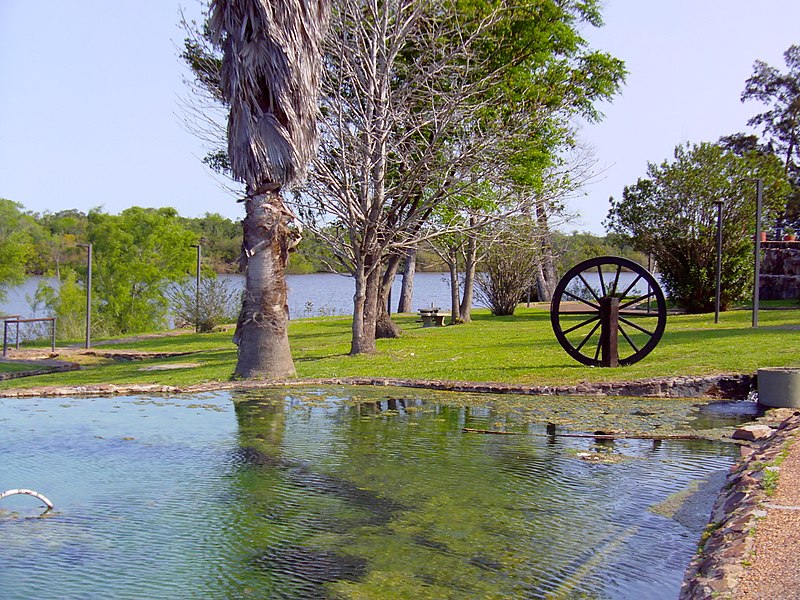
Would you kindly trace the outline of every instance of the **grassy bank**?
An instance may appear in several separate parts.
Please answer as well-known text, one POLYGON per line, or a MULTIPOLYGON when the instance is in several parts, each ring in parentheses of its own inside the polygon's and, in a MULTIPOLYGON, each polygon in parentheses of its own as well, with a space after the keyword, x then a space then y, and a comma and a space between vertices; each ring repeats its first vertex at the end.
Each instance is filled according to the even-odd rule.
MULTIPOLYGON (((470 325, 423 329, 414 315, 395 316, 404 333, 400 339, 378 340, 378 355, 349 357, 350 317, 326 317, 291 321, 290 339, 299 378, 363 376, 501 382, 545 385, 570 384, 586 381, 616 381, 680 375, 700 375, 720 373, 752 373, 761 366, 800 366, 800 310, 761 311, 759 329, 751 328, 751 312, 735 311, 721 314, 721 324, 713 324, 713 315, 670 315, 662 342, 648 357, 633 366, 614 369, 584 367, 570 358, 556 342, 546 308, 520 308, 513 317, 493 317, 486 311, 477 311, 470 325)), ((228 380, 235 364, 235 351, 230 332, 145 338, 97 349, 112 350, 121 349, 156 352, 196 352, 189 355, 155 360, 118 362, 113 360, 64 354, 63 358, 86 362, 84 370, 0 382, 0 388, 109 383, 154 383, 177 385, 228 380)))

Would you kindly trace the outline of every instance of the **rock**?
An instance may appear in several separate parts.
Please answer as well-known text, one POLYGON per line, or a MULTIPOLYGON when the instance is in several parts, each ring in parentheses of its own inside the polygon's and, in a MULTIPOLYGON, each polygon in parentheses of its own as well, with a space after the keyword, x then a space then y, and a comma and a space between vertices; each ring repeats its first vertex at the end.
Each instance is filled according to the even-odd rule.
POLYGON ((734 431, 731 437, 734 439, 753 441, 765 439, 769 438, 772 434, 772 430, 769 426, 763 425, 745 425, 734 431))

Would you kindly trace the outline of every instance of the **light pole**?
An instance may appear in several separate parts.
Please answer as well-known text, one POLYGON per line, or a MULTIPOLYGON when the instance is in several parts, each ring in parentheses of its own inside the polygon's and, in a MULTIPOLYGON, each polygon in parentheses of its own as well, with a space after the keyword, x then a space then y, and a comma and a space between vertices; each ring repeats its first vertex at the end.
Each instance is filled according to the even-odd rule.
POLYGON ((716 271, 716 283, 715 306, 715 323, 719 323, 720 302, 721 290, 722 251, 722 211, 724 204, 724 200, 715 200, 714 202, 717 207, 717 243, 716 256, 717 260, 716 271))
POLYGON ((200 329, 200 296, 201 274, 201 244, 192 245, 192 247, 197 249, 196 268, 196 296, 195 319, 196 332, 199 333, 200 329))
POLYGON ((752 327, 758 327, 759 296, 761 249, 761 217, 763 198, 763 180, 759 177, 756 181, 756 222, 755 241, 754 246, 755 250, 754 263, 753 311, 752 316, 752 327))
POLYGON ((85 348, 90 349, 91 333, 91 300, 92 278, 92 243, 86 244, 78 244, 78 246, 83 247, 87 249, 87 268, 86 291, 86 312, 85 335, 85 348))

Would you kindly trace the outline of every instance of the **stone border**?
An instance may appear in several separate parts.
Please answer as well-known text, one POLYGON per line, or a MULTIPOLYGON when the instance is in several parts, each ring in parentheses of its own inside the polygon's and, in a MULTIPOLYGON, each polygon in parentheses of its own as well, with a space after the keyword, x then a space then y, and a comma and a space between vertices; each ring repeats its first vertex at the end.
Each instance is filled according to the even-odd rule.
MULTIPOLYGON (((733 466, 712 510, 710 521, 696 554, 686 571, 679 600, 701 600, 709 598, 732 598, 740 579, 746 570, 744 563, 753 551, 755 540, 755 529, 759 520, 768 515, 762 506, 769 500, 763 485, 765 467, 778 458, 800 431, 800 413, 779 409, 792 414, 777 426, 777 430, 759 446, 754 449, 742 447, 744 460, 733 466)), ((785 413, 773 411, 775 417, 785 413)))
MULTIPOLYGON (((0 373, 0 381, 40 375, 80 370, 81 366, 77 363, 58 361, 52 361, 59 364, 45 364, 49 361, 32 362, 30 370, 0 373)), ((0 392, 1 397, 3 392, 0 392)))
POLYGON ((626 382, 606 382, 584 383, 568 386, 543 386, 486 382, 486 383, 385 378, 363 378, 357 377, 275 380, 217 381, 187 386, 174 386, 155 384, 102 384, 64 387, 54 386, 0 390, 0 397, 53 397, 89 395, 108 396, 142 393, 165 394, 192 393, 236 389, 251 389, 321 385, 387 386, 461 392, 506 394, 569 396, 614 396, 633 397, 745 399, 753 388, 755 379, 753 375, 726 374, 722 375, 689 377, 657 378, 626 382))

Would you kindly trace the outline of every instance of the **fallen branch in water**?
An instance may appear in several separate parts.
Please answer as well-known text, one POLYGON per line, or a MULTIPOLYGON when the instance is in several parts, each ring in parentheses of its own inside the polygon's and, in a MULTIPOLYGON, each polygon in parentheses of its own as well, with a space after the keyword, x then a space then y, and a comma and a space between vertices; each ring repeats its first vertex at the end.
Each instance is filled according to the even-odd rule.
POLYGON ((497 435, 523 435, 519 432, 508 432, 504 431, 488 430, 468 428, 461 428, 464 433, 490 434, 497 435))
POLYGON ((467 428, 462 428, 462 432, 467 433, 503 435, 528 435, 534 437, 556 437, 579 438, 590 438, 602 440, 629 439, 654 440, 696 440, 707 439, 705 436, 691 433, 683 434, 631 434, 625 433, 613 434, 599 433, 595 434, 587 433, 550 433, 544 434, 513 432, 467 428))

